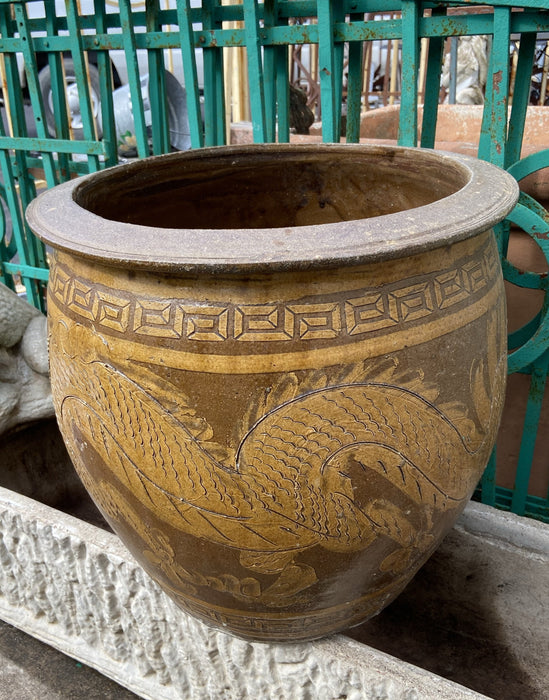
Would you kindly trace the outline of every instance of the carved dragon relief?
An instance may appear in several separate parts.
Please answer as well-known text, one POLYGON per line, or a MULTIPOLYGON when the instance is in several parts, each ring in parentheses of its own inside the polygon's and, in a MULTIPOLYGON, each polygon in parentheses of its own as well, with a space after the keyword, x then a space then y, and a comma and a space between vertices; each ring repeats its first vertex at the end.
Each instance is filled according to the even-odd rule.
POLYGON ((211 426, 197 413, 188 396, 174 393, 174 386, 137 363, 117 362, 117 367, 95 350, 87 355, 74 356, 72 348, 83 348, 76 338, 82 327, 59 320, 51 355, 52 380, 56 390, 60 423, 77 470, 91 493, 111 520, 129 522, 144 542, 144 558, 162 570, 177 597, 182 585, 191 593, 199 586, 208 586, 241 599, 281 608, 302 599, 318 578, 313 566, 299 561, 299 554, 316 545, 339 553, 364 550, 381 536, 391 539, 395 548, 379 563, 379 570, 400 573, 429 549, 434 515, 444 508, 460 508, 471 489, 470 479, 461 477, 474 465, 477 473, 489 456, 500 408, 490 398, 505 379, 505 357, 493 340, 486 361, 476 359, 471 368, 472 413, 459 402, 437 405, 438 392, 419 371, 403 376, 396 361, 360 363, 341 369, 337 381, 324 388, 322 372, 312 370, 305 381, 291 373, 284 374, 237 426, 240 437, 237 448, 232 451, 216 442, 211 426), (177 562, 170 538, 158 529, 145 527, 141 518, 114 483, 91 483, 81 453, 88 442, 116 479, 161 521, 182 532, 237 550, 241 566, 249 572, 276 577, 268 587, 252 576, 237 578, 229 574, 209 577, 189 571, 177 562), (355 481, 362 472, 390 481, 416 506, 423 528, 387 498, 369 499, 355 481))

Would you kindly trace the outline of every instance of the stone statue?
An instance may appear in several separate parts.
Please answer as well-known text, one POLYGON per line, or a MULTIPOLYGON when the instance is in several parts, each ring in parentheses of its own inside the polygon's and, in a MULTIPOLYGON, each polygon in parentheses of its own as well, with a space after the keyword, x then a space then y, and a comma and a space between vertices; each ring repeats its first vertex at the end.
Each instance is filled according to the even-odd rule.
MULTIPOLYGON (((456 104, 484 104, 484 92, 486 83, 488 62, 487 53, 487 40, 485 36, 480 35, 471 37, 467 36, 460 37, 458 41, 458 53, 456 83, 456 104)), ((442 73, 441 86, 448 90, 450 83, 450 53, 446 53, 442 73)), ((449 101, 447 95, 445 103, 449 101)))
POLYGON ((46 317, 4 285, 0 283, 0 434, 22 423, 40 419, 54 415, 49 377, 46 317))

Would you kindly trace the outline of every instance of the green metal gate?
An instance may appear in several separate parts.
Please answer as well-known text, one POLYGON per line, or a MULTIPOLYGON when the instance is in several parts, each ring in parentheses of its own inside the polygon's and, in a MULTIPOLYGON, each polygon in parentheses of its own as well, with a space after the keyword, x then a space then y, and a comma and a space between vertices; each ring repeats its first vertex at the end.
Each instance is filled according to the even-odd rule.
MULTIPOLYGON (((367 42, 379 40, 400 41, 402 59, 399 140, 400 145, 434 147, 443 49, 447 37, 486 35, 491 37, 490 62, 478 156, 509 170, 518 180, 549 165, 549 148, 522 159, 521 150, 536 40, 542 32, 549 32, 549 0, 499 0, 482 13, 453 13, 454 8, 472 8, 477 1, 429 2, 422 0, 209 0, 149 0, 142 2, 103 0, 45 0, 42 17, 36 16, 36 2, 0 0, 0 64, 5 117, 0 126, 0 156, 3 178, 0 194, 11 216, 11 228, 0 218, 0 280, 13 287, 17 275, 25 287, 29 302, 44 308, 44 288, 48 277, 46 252, 24 223, 24 210, 40 186, 50 187, 73 176, 116 164, 119 157, 113 93, 119 78, 112 57, 124 56, 135 127, 135 148, 138 158, 171 150, 168 95, 165 70, 168 50, 180 59, 181 74, 176 77, 185 84, 191 147, 225 144, 228 135, 224 68, 227 48, 246 47, 253 138, 254 142, 290 141, 289 46, 299 44, 316 46, 318 57, 323 142, 340 141, 344 72, 346 87, 346 141, 359 141, 363 55, 367 42), (429 38, 421 138, 418 142, 418 80, 421 38, 429 38), (520 40, 512 106, 509 113, 510 37, 520 40), (28 92, 36 135, 29 136, 23 96, 28 92), (67 101, 77 95, 79 123, 76 131, 67 101), (145 104, 140 80, 144 71, 155 77, 149 81, 145 104), (65 85, 69 66, 74 90, 67 96, 65 85), (46 73, 52 89, 43 89, 46 73)), ((515 285, 540 290, 545 295, 541 311, 523 327, 510 336, 509 372, 529 373, 531 380, 514 490, 496 486, 496 457, 489 463, 477 495, 483 502, 549 521, 549 498, 529 494, 531 470, 549 364, 549 303, 547 275, 517 269, 506 257, 511 222, 532 237, 549 262, 549 214, 540 204, 522 192, 519 204, 497 232, 505 278, 515 285)))

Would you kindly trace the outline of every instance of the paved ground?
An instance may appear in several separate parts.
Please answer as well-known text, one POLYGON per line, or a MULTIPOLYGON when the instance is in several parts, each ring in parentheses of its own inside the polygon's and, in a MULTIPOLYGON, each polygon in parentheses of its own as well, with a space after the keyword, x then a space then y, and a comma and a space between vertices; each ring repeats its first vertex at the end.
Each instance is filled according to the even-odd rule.
POLYGON ((130 700, 138 697, 134 694, 92 669, 83 665, 0 620, 0 700, 130 700))
POLYGON ((349 636, 398 658, 465 686, 496 700, 549 700, 549 562, 546 554, 510 544, 506 539, 486 538, 457 527, 446 538, 438 549, 396 601, 374 619, 348 632, 349 636))

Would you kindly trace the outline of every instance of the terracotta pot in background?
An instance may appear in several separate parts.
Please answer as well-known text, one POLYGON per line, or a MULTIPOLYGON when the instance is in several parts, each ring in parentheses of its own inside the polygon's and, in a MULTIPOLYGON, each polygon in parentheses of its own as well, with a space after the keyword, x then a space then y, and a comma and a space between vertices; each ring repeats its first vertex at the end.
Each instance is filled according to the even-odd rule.
POLYGON ((518 197, 514 179, 490 165, 462 156, 392 147, 274 145, 205 149, 138 161, 62 185, 40 196, 27 211, 31 228, 55 249, 48 300, 52 384, 59 423, 76 469, 98 506, 137 559, 183 609, 234 634, 257 640, 314 639, 363 621, 391 602, 434 550, 468 500, 491 452, 500 418, 506 375, 506 328, 503 285, 492 226, 506 215, 518 197))

